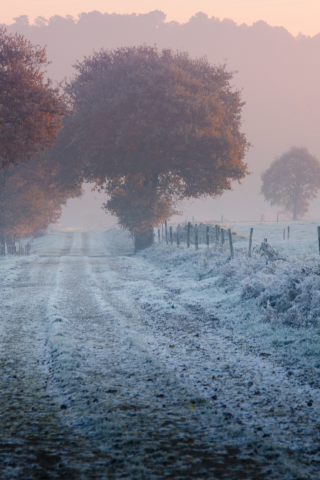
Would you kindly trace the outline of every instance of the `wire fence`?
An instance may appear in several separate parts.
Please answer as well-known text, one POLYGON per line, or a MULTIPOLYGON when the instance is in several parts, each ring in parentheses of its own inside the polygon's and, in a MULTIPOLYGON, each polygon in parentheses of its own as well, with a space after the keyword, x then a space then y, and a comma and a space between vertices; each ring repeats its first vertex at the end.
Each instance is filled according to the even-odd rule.
MULTIPOLYGON (((252 254, 253 238, 253 228, 251 228, 248 236, 239 234, 218 224, 193 224, 190 222, 176 227, 168 225, 167 220, 157 231, 157 242, 163 244, 180 246, 181 244, 185 244, 189 247, 193 246, 196 250, 201 245, 213 246, 212 245, 225 247, 228 244, 230 251, 230 256, 234 258, 234 249, 233 242, 239 240, 248 240, 248 255, 250 258, 252 254)), ((261 244, 261 248, 267 256, 275 256, 275 251, 268 244, 268 239, 265 237, 261 244)), ((283 240, 290 240, 290 226, 283 229, 283 240)), ((318 250, 320 256, 320 226, 317 227, 318 250)))

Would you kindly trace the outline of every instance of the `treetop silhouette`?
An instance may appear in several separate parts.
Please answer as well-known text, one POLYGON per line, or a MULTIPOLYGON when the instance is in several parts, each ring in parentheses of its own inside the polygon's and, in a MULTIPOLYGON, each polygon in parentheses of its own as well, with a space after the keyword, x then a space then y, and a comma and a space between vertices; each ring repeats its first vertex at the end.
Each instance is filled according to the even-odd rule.
POLYGON ((270 166, 261 176, 262 182, 261 193, 270 204, 272 206, 284 207, 285 210, 292 215, 292 219, 295 220, 307 213, 310 201, 316 197, 320 186, 320 162, 316 157, 310 154, 307 148, 303 147, 292 147, 274 160, 270 166))

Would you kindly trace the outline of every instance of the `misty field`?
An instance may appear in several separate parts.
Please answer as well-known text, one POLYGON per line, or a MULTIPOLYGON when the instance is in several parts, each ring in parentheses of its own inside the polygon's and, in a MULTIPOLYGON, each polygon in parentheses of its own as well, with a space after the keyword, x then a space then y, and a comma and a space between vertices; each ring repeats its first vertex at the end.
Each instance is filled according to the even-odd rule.
POLYGON ((34 240, 30 257, 5 256, 0 259, 0 283, 2 306, 0 327, 1 397, 1 434, 0 465, 1 479, 54 478, 76 479, 124 478, 147 479, 159 478, 296 479, 319 479, 320 401, 320 281, 316 223, 290 223, 290 240, 283 240, 283 229, 287 224, 234 224, 233 229, 242 235, 235 238, 235 259, 230 259, 227 243, 222 247, 200 245, 198 249, 157 244, 137 254, 133 254, 133 242, 129 235, 120 230, 53 230, 34 240), (279 259, 267 260, 259 250, 264 237, 279 253, 279 259), (249 228, 254 227, 254 245, 252 259, 247 256, 249 228))

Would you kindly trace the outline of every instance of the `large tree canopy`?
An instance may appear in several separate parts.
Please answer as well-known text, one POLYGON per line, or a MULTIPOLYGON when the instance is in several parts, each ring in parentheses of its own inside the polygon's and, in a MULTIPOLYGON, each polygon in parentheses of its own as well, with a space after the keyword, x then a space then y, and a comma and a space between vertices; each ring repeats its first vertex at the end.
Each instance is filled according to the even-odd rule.
POLYGON ((211 66, 205 58, 192 60, 186 52, 174 53, 170 50, 159 51, 155 48, 142 46, 99 52, 75 65, 77 75, 67 86, 67 91, 71 97, 76 113, 68 119, 72 124, 70 141, 78 154, 79 164, 86 180, 106 190, 111 197, 106 207, 118 216, 121 224, 140 237, 142 232, 151 232, 152 228, 172 212, 175 201, 186 197, 219 196, 226 190, 231 189, 231 181, 243 179, 247 172, 247 167, 243 160, 249 145, 244 134, 240 132, 242 104, 239 91, 234 91, 229 83, 233 75, 223 67, 211 66))
POLYGON ((311 155, 306 147, 293 147, 274 160, 268 169, 261 174, 262 183, 261 192, 270 205, 275 206, 284 207, 286 211, 292 215, 293 220, 303 216, 307 211, 311 200, 315 198, 320 187, 320 162, 315 156, 311 155))
POLYGON ((61 125, 62 116, 66 113, 68 106, 66 95, 60 95, 60 87, 53 88, 50 80, 44 81, 44 69, 48 64, 44 48, 34 46, 20 35, 6 34, 5 30, 0 27, 0 169, 19 162, 28 160, 54 143, 58 131, 61 125))

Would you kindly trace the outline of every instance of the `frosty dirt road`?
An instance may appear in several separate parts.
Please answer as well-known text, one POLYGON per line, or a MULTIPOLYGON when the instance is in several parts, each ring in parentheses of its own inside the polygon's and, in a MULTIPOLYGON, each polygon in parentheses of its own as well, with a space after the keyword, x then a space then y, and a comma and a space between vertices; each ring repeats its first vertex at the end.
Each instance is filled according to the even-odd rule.
POLYGON ((57 231, 35 241, 31 257, 5 258, 0 265, 1 319, 0 326, 1 402, 0 479, 89 479, 116 478, 149 479, 163 478, 182 479, 194 478, 255 479, 320 479, 319 389, 317 384, 292 373, 276 355, 255 350, 247 351, 237 336, 227 336, 219 318, 219 303, 211 283, 204 286, 212 289, 212 305, 201 301, 202 288, 191 282, 189 290, 182 289, 188 278, 178 278, 160 261, 156 264, 144 254, 132 255, 131 240, 121 231, 57 231))

